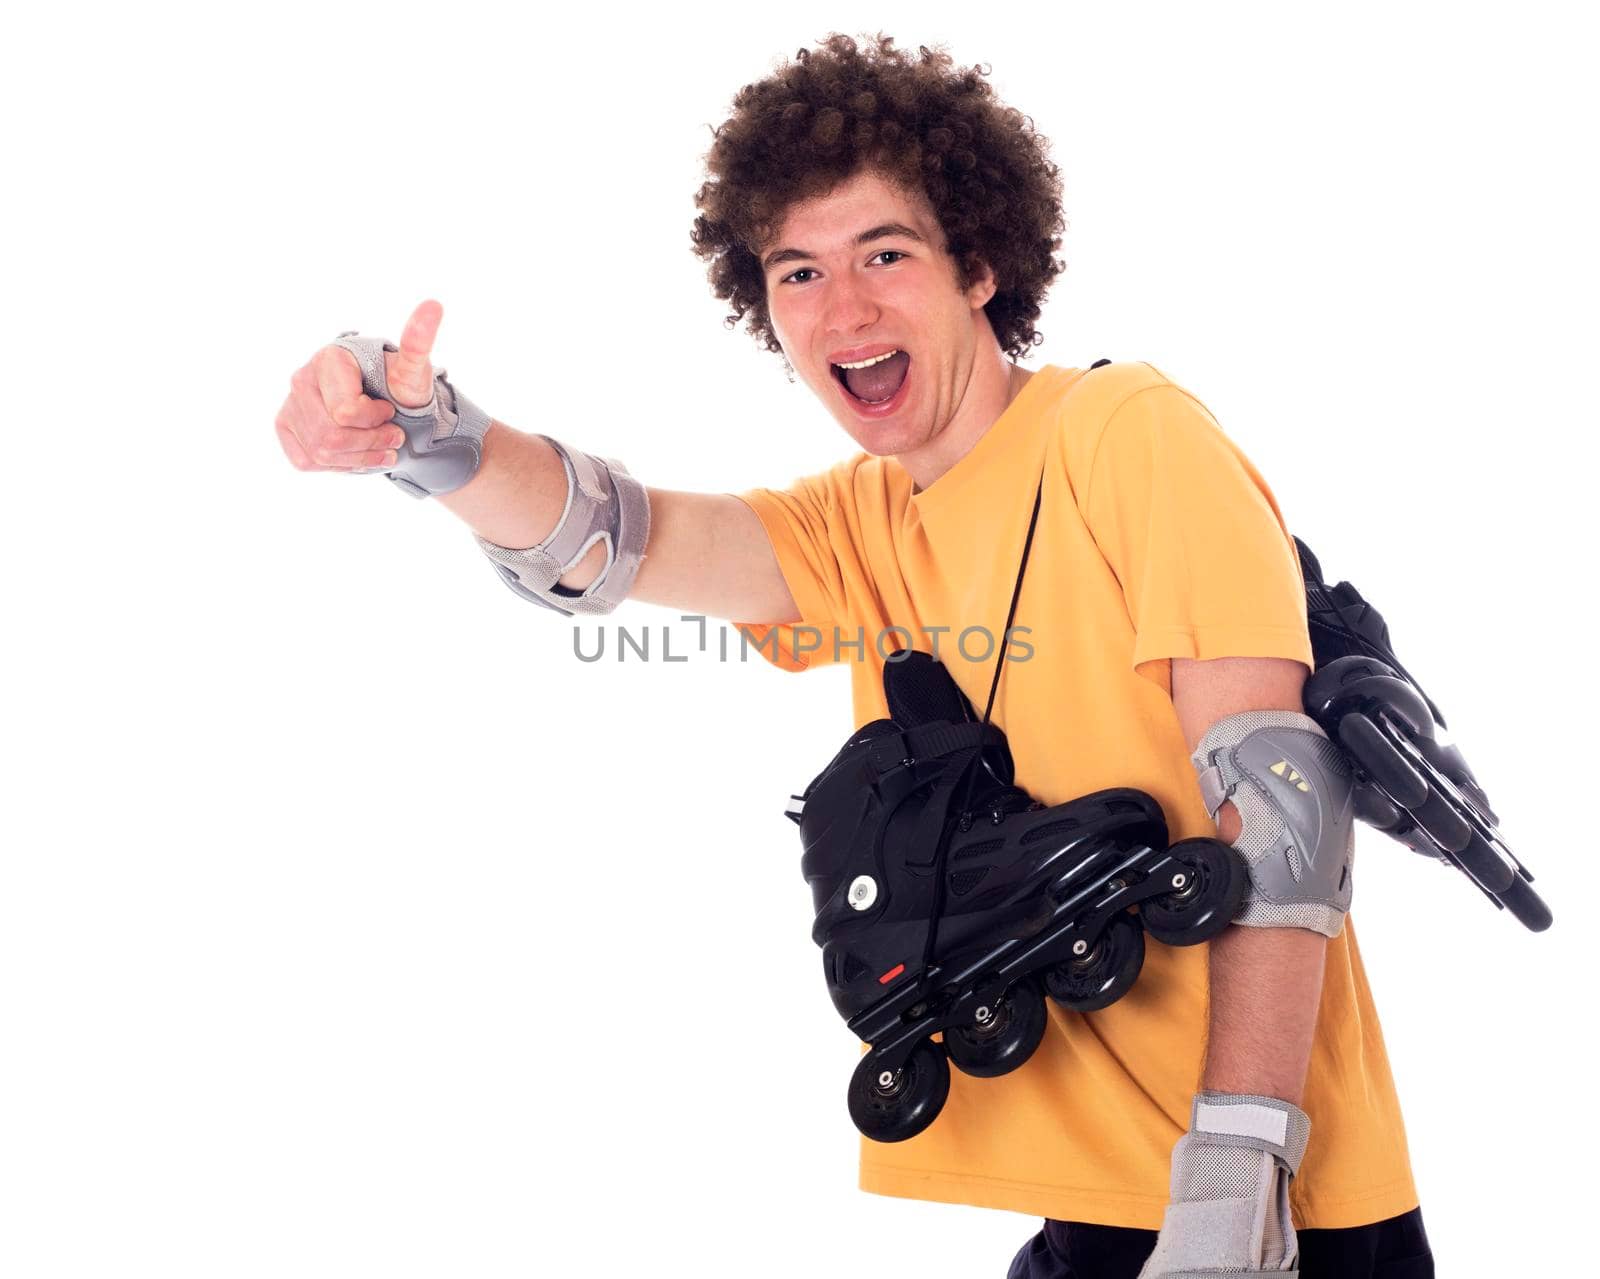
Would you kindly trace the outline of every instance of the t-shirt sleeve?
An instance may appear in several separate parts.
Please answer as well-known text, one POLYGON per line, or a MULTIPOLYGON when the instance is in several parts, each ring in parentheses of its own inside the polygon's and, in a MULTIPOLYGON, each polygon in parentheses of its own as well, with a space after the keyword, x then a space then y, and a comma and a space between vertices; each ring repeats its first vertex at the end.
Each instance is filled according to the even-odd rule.
POLYGON ((1133 669, 1170 689, 1170 658, 1282 657, 1314 665, 1307 629, 1304 588, 1295 548, 1270 489, 1241 451, 1227 438, 1205 406, 1178 385, 1167 382, 1135 392, 1110 414, 1095 447, 1081 503, 1086 523, 1123 590, 1135 634, 1133 669))
POLYGON ((749 647, 784 670, 801 671, 840 661, 840 649, 834 638, 842 631, 847 613, 848 575, 860 572, 844 534, 839 505, 849 491, 848 462, 817 475, 798 479, 786 490, 758 488, 734 494, 753 509, 765 529, 782 574, 801 616, 793 622, 775 623, 761 618, 735 622, 749 647))

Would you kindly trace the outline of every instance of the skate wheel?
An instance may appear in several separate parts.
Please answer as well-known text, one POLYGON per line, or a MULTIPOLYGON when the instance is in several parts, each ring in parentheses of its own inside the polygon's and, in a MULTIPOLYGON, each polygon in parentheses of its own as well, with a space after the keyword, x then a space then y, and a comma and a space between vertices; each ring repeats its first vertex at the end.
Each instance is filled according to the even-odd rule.
POLYGON ((1460 814, 1445 796, 1431 791, 1425 802, 1409 810, 1416 825, 1443 851, 1471 860, 1486 878, 1491 887, 1508 885, 1512 871, 1493 852, 1474 830, 1467 818, 1460 814))
POLYGON ((862 1057, 851 1078, 848 1094, 849 1115, 860 1132, 871 1140, 888 1143, 909 1139, 926 1129, 940 1113, 948 1095, 950 1080, 949 1067, 943 1050, 926 1038, 916 1047, 900 1070, 887 1073, 876 1053, 868 1052, 862 1057))
POLYGON ((1501 904, 1520 922, 1531 931, 1541 932, 1549 928, 1553 920, 1550 909, 1522 876, 1517 875, 1509 889, 1496 895, 1501 904))
POLYGON ((1423 805, 1429 797, 1428 781, 1399 751, 1365 714, 1352 713, 1344 716, 1338 723, 1338 735, 1340 742, 1396 804, 1412 811, 1423 805))
POLYGON ((1146 900, 1140 904, 1140 917, 1146 930, 1158 941, 1175 946, 1195 945, 1217 936, 1233 921, 1249 887, 1249 872, 1238 852, 1216 839, 1200 837, 1179 841, 1168 850, 1169 855, 1190 874, 1183 889, 1146 900))
POLYGON ((1058 963, 1045 972, 1047 993, 1061 1005, 1075 1012, 1089 1012, 1105 1008, 1123 996, 1135 983, 1144 959, 1144 930, 1138 920, 1124 911, 1113 916, 1099 938, 1085 955, 1058 963))
POLYGON ((980 1023, 975 1020, 947 1027, 944 1033, 944 1044, 952 1063, 966 1074, 982 1078, 998 1077, 1015 1069, 1029 1059, 1042 1040, 1047 1020, 1043 997, 1031 982, 1022 981, 1015 984, 994 1004, 988 1021, 980 1023))
MULTIPOLYGON (((1513 892, 1521 879, 1514 866, 1508 864, 1478 832, 1469 829, 1468 841, 1458 850, 1453 851, 1452 856, 1469 876, 1486 890, 1502 898, 1513 892)), ((1418 825, 1424 825, 1419 816, 1418 825)))

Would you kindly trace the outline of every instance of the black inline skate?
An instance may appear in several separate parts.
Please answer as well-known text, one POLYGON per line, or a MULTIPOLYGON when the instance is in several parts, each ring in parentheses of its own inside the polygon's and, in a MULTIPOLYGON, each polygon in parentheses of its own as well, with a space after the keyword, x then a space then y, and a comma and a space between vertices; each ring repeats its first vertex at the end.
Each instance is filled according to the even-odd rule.
POLYGON ((1013 784, 1013 765, 1003 731, 977 718, 947 670, 927 653, 913 652, 886 665, 884 682, 891 715, 860 728, 790 808, 805 847, 801 866, 818 911, 812 937, 821 948, 831 997, 852 1031, 871 1045, 849 1083, 849 1112, 862 1134, 884 1143, 911 1138, 935 1120, 949 1092, 948 1059, 970 1076, 997 1077, 1025 1063, 1042 1039, 1047 1019, 1044 992, 1071 1010, 1104 1009, 1132 987, 1144 959, 1144 931, 1170 945, 1191 945, 1212 938, 1230 923, 1248 887, 1248 870, 1232 848, 1214 839, 1188 839, 1168 848, 1166 823, 1155 799, 1137 789, 1110 789, 1047 808, 1013 784))
POLYGON ((1446 726, 1442 713, 1395 657, 1383 619, 1349 582, 1326 585, 1316 556, 1296 537, 1307 594, 1308 621, 1317 669, 1304 687, 1304 710, 1344 749, 1356 767, 1356 815, 1417 851, 1457 866, 1488 898, 1533 931, 1543 931, 1553 922, 1549 908, 1530 886, 1533 876, 1512 853, 1500 834, 1497 816, 1457 747, 1437 742, 1437 728, 1446 726))

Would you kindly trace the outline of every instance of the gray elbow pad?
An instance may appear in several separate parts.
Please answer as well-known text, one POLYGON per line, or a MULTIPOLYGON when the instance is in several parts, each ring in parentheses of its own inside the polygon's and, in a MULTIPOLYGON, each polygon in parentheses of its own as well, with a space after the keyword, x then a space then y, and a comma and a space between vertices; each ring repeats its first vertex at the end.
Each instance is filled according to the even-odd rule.
POLYGON ((1304 928, 1332 938, 1340 932, 1351 901, 1354 826, 1352 773, 1346 757, 1310 717, 1290 711, 1266 710, 1230 714, 1209 728, 1192 758, 1208 812, 1215 818, 1223 802, 1231 799, 1243 824, 1234 845, 1250 868, 1251 888, 1234 922, 1244 926, 1304 928))
POLYGON ((564 465, 568 487, 562 515, 551 533, 537 546, 520 550, 500 546, 476 534, 475 538, 509 588, 520 597, 566 615, 602 615, 613 611, 625 598, 642 563, 651 525, 647 489, 617 461, 593 457, 546 436, 539 436, 554 448, 564 465), (561 586, 558 579, 573 569, 598 541, 604 545, 607 559, 599 574, 585 589, 577 590, 561 586))

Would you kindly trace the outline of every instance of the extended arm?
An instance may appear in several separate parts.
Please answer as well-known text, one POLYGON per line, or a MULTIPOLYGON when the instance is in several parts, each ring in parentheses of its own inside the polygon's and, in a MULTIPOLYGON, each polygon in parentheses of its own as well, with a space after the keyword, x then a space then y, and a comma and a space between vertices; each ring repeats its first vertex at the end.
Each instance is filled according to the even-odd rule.
POLYGON ((529 551, 536 589, 582 592, 606 569, 608 538, 620 566, 603 595, 577 611, 606 612, 624 596, 712 616, 789 622, 800 616, 758 516, 732 494, 683 493, 642 487, 622 470, 562 442, 565 458, 546 437, 517 431, 477 410, 429 361, 443 309, 431 300, 416 307, 397 345, 347 334, 320 350, 295 376, 275 424, 285 454, 299 470, 386 471, 404 491, 440 501, 507 559, 529 551))

